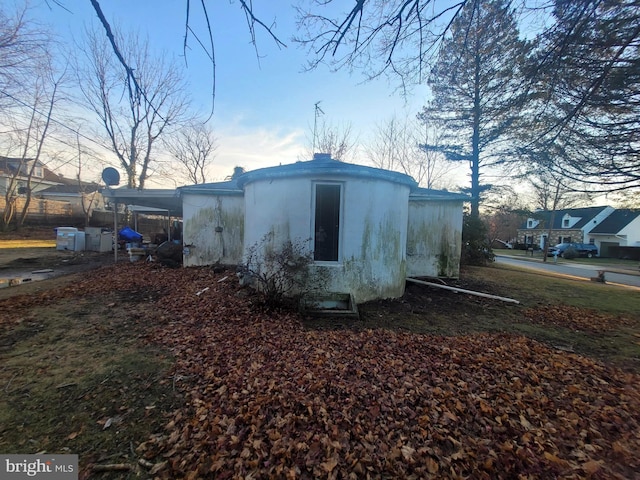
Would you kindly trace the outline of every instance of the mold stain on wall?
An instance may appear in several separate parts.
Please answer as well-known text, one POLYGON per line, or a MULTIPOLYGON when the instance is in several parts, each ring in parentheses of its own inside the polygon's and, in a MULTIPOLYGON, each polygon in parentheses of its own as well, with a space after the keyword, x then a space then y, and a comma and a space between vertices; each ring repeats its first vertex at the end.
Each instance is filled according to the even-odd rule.
POLYGON ((458 273, 460 257, 460 240, 461 232, 457 230, 452 222, 452 209, 454 205, 444 205, 436 203, 420 203, 415 204, 408 229, 407 254, 412 265, 411 270, 413 274, 428 276, 451 277, 457 277, 458 273))
POLYGON ((234 264, 241 260, 243 250, 244 216, 243 210, 235 206, 225 207, 221 198, 216 198, 214 206, 198 209, 195 215, 185 222, 184 241, 188 248, 189 256, 186 260, 187 265, 203 265, 215 263, 234 264))

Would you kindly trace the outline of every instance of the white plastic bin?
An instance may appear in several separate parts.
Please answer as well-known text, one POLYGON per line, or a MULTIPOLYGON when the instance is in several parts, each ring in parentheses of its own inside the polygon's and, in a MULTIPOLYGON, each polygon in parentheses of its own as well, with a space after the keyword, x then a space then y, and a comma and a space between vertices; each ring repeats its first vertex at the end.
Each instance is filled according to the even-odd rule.
POLYGON ((112 233, 103 231, 103 229, 98 227, 85 227, 85 247, 87 251, 108 252, 112 250, 112 233))
POLYGON ((85 234, 74 227, 59 227, 55 230, 57 231, 56 240, 56 249, 60 250, 81 251, 85 251, 85 234))

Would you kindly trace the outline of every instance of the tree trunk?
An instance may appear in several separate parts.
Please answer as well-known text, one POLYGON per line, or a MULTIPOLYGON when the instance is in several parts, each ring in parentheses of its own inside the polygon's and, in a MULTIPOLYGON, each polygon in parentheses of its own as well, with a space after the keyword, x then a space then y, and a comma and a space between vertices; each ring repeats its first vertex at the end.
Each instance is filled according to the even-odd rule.
POLYGON ((480 119, 481 115, 480 94, 480 61, 479 54, 476 52, 475 61, 474 87, 473 123, 472 144, 471 173, 471 192, 472 196, 471 203, 471 217, 475 218, 479 218, 479 208, 481 188, 480 187, 480 119))
POLYGON ((16 202, 16 197, 12 195, 9 191, 5 196, 5 206, 3 214, 3 230, 7 231, 14 217, 16 208, 15 206, 16 202))
POLYGON ((551 234, 555 220, 556 210, 559 202, 560 194, 560 183, 558 180, 556 187, 556 191, 554 196, 552 210, 547 231, 547 235, 543 250, 543 262, 547 262, 547 258, 548 250, 550 242, 551 234))

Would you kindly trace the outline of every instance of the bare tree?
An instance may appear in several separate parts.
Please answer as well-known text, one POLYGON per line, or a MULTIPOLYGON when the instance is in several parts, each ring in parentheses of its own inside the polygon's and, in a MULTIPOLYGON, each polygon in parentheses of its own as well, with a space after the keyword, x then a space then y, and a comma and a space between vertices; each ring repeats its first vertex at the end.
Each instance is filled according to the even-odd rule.
POLYGON ((312 138, 308 139, 309 143, 306 150, 303 155, 307 159, 313 158, 313 154, 318 153, 325 153, 330 154, 333 159, 347 162, 352 160, 356 152, 357 140, 354 136, 352 125, 348 123, 342 126, 333 125, 323 119, 312 134, 312 138), (313 137, 315 132, 315 140, 313 137))
POLYGON ((589 201, 589 195, 582 191, 581 187, 570 180, 552 172, 546 171, 541 171, 528 176, 528 182, 532 190, 533 203, 535 208, 547 211, 570 208, 589 201))
MULTIPOLYGON (((539 36, 538 53, 528 79, 531 85, 546 83, 547 103, 554 102, 555 119, 537 135, 547 143, 563 137, 572 151, 571 162, 562 173, 597 183, 603 180, 605 189, 631 188, 638 185, 638 148, 636 140, 639 85, 637 71, 637 53, 640 37, 637 0, 622 0, 614 2, 587 0, 561 1, 516 0, 506 2, 517 21, 539 36), (591 150, 585 153, 585 142, 591 150)), ((298 10, 298 35, 294 40, 307 48, 309 53, 308 68, 326 65, 333 69, 361 69, 369 80, 385 75, 399 79, 401 89, 406 92, 411 85, 422 84, 431 71, 435 56, 464 10, 478 10, 486 0, 356 0, 349 10, 336 0, 301 0, 298 10)), ((203 43, 192 28, 192 2, 185 0, 186 14, 184 44, 185 56, 190 39, 195 38, 211 60, 214 93, 216 63, 212 29, 206 2, 200 3, 208 41, 203 43)), ((279 47, 284 45, 274 33, 275 22, 263 21, 255 11, 253 2, 240 0, 239 4, 245 16, 251 40, 257 51, 256 31, 263 30, 279 47)), ((91 0, 114 50, 132 84, 138 89, 134 69, 124 57, 97 0, 91 0)))
POLYGON ((427 188, 445 188, 450 189, 456 187, 450 178, 451 172, 455 169, 455 165, 446 158, 446 156, 438 152, 437 146, 441 144, 443 133, 440 125, 433 122, 423 120, 420 130, 422 135, 417 134, 419 153, 415 158, 413 170, 415 171, 414 178, 427 188), (435 149, 425 148, 426 145, 436 146, 435 149))
POLYGON ((300 33, 294 40, 307 48, 310 56, 309 69, 328 63, 333 69, 361 69, 370 80, 386 73, 400 78, 403 91, 412 85, 422 83, 429 72, 429 63, 449 29, 452 20, 469 1, 462 0, 437 4, 436 0, 413 0, 381 2, 372 0, 357 0, 351 9, 346 11, 332 9, 335 0, 315 0, 306 2, 310 7, 298 7, 298 29, 300 33), (331 16, 333 11, 340 11, 339 15, 331 16))
MULTIPOLYGON (((638 46, 640 42, 640 15, 637 0, 604 1, 586 0, 559 1, 515 0, 505 2, 521 30, 536 36, 536 49, 524 82, 533 94, 528 98, 535 99, 528 112, 535 119, 531 124, 537 127, 529 146, 538 149, 561 142, 565 151, 564 160, 553 165, 556 173, 584 183, 588 189, 598 188, 601 192, 637 188, 640 183, 640 147, 637 140, 640 112, 640 77, 638 73, 638 46)), ((351 9, 337 9, 337 0, 308 0, 298 9, 299 33, 296 41, 308 48, 310 69, 324 64, 333 69, 360 69, 369 80, 385 74, 398 80, 403 91, 416 84, 422 84, 432 71, 436 53, 440 52, 466 11, 479 10, 489 2, 485 0, 392 0, 384 2, 375 0, 357 0, 351 9)), ((472 22, 459 38, 470 39, 472 22)))
MULTIPOLYGON (((58 79, 52 80, 51 89, 44 101, 47 108, 45 118, 40 118, 32 116, 27 135, 23 152, 23 160, 29 148, 30 138, 34 137, 35 149, 35 155, 27 170, 27 182, 25 188, 25 202, 18 220, 18 225, 22 226, 26 218, 29 206, 32 199, 32 186, 34 173, 41 163, 41 158, 44 146, 52 119, 52 114, 56 101, 56 96, 62 77, 58 79)), ((41 92, 37 91, 34 101, 34 107, 33 111, 37 112, 37 106, 41 100, 41 92)))
POLYGON ((502 190, 501 201, 494 206, 488 207, 485 205, 481 214, 482 219, 487 226, 488 244, 493 245, 497 243, 504 247, 509 245, 513 246, 513 242, 517 240, 517 231, 525 220, 530 215, 529 210, 523 203, 516 191, 512 188, 502 190))
POLYGON ((379 168, 400 171, 411 176, 421 185, 427 188, 444 187, 446 182, 446 176, 454 167, 442 154, 421 147, 426 143, 438 143, 438 128, 434 125, 429 125, 407 118, 399 119, 394 115, 385 122, 376 126, 372 142, 364 148, 370 163, 379 168))
POLYGON ((613 199, 619 208, 640 209, 640 190, 638 191, 629 191, 621 192, 616 195, 614 195, 613 199))
POLYGON ((21 227, 25 221, 32 198, 33 192, 40 179, 38 174, 44 167, 40 157, 51 118, 51 112, 49 112, 44 122, 35 115, 30 118, 28 128, 20 132, 19 146, 17 150, 18 156, 4 159, 5 163, 10 166, 8 182, 4 192, 5 204, 2 221, 3 226, 6 230, 15 219, 17 229, 21 227), (23 198, 22 207, 18 210, 18 198, 23 198), (35 153, 35 157, 30 155, 35 153))
MULTIPOLYGON (((20 169, 23 168, 24 159, 20 158, 14 158, 7 156, 1 159, 6 171, 9 171, 10 166, 14 168, 12 174, 7 180, 7 184, 4 190, 4 206, 2 220, 2 228, 6 231, 9 227, 15 216, 17 206, 17 202, 20 190, 22 188, 19 184, 21 177, 20 169)), ((9 147, 8 156, 13 149, 9 147)))
POLYGON ((169 130, 184 121, 188 104, 184 81, 176 64, 165 57, 153 55, 147 42, 132 36, 125 38, 119 35, 113 36, 121 47, 120 54, 129 64, 135 66, 135 82, 128 73, 123 70, 119 60, 115 58, 106 40, 93 32, 88 32, 83 52, 86 62, 78 67, 78 81, 87 105, 98 117, 103 127, 106 138, 120 165, 126 172, 128 187, 143 189, 154 168, 154 146, 169 130))
POLYGON ((406 121, 401 121, 394 115, 385 122, 377 125, 376 126, 373 133, 373 139, 368 145, 364 147, 365 153, 368 159, 375 167, 383 169, 401 171, 403 170, 403 160, 407 153, 411 148, 411 144, 413 140, 411 133, 407 131, 407 126, 406 121))
POLYGON ((18 229, 24 224, 33 195, 34 187, 42 180, 44 165, 43 158, 44 154, 43 150, 49 134, 52 121, 53 112, 59 99, 58 92, 64 77, 64 73, 54 79, 53 67, 49 66, 41 71, 35 80, 33 86, 31 103, 19 102, 19 108, 12 109, 16 116, 13 120, 14 127, 6 135, 12 137, 10 142, 14 147, 14 151, 17 155, 12 160, 12 174, 5 192, 5 208, 3 214, 3 228, 7 228, 15 218, 18 229), (17 211, 17 200, 19 196, 23 196, 24 200, 21 210, 17 211), (21 124, 26 120, 26 125, 21 124))
POLYGON ((215 157, 214 153, 217 148, 216 139, 211 129, 206 124, 198 122, 191 122, 183 128, 178 131, 165 142, 167 149, 174 160, 184 172, 184 175, 188 182, 195 184, 207 183, 207 171, 215 157))
POLYGON ((85 227, 89 225, 92 212, 98 204, 98 195, 99 191, 96 184, 92 184, 82 181, 82 173, 86 163, 85 158, 88 154, 85 146, 81 143, 79 134, 76 135, 77 176, 76 176, 78 191, 80 195, 80 201, 85 223, 85 227))
POLYGON ((51 40, 46 30, 35 23, 29 16, 27 4, 19 8, 14 12, 9 12, 5 9, 6 5, 0 5, 0 102, 25 91, 24 84, 29 84, 36 75, 42 62, 48 60, 49 54, 48 48, 51 40))

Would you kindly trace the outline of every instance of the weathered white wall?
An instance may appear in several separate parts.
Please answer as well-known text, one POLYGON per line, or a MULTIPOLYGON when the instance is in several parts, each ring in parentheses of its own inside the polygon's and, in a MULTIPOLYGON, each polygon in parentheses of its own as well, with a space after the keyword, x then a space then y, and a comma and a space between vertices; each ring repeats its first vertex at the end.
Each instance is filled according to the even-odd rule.
MULTIPOLYGON (((340 253, 338 262, 315 262, 313 271, 320 272, 320 276, 328 279, 326 291, 337 293, 352 293, 357 303, 379 298, 393 298, 403 295, 406 275, 406 252, 409 186, 380 179, 365 179, 347 176, 323 176, 257 180, 245 185, 245 249, 258 244, 265 235, 271 234, 271 244, 266 248, 274 248, 288 240, 294 242, 313 238, 314 213, 313 208, 313 189, 316 182, 340 183, 342 187, 342 209, 340 237, 340 253)), ((310 250, 313 244, 309 241, 310 250)))
POLYGON ((252 182, 245 186, 245 234, 244 241, 245 249, 259 244, 265 235, 270 235, 270 246, 274 247, 288 241, 311 239, 311 231, 312 219, 311 215, 312 201, 311 181, 307 179, 292 178, 294 179, 271 179, 252 182))
POLYGON ((244 218, 244 201, 242 195, 204 195, 183 193, 183 243, 185 247, 183 257, 183 266, 198 266, 218 264, 235 265, 241 263, 243 254, 244 218))
POLYGON ((459 274, 461 251, 463 214, 462 201, 413 200, 409 200, 409 212, 407 248, 407 276, 421 277, 420 276, 457 278, 459 274))

